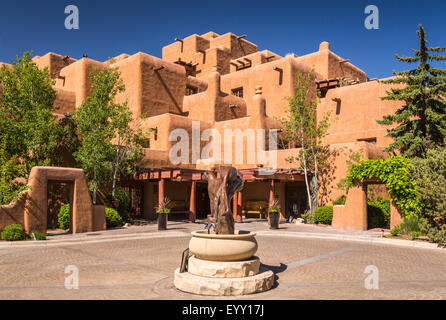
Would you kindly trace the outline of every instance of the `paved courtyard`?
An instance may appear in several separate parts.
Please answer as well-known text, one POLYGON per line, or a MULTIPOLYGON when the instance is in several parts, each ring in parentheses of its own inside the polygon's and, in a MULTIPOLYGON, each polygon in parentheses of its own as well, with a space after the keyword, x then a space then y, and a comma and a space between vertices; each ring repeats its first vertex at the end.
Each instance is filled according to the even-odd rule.
MULTIPOLYGON (((206 297, 180 292, 173 285, 174 270, 179 266, 182 251, 187 248, 191 230, 202 229, 204 225, 169 221, 168 231, 157 231, 156 225, 126 228, 86 234, 50 236, 48 241, 37 242, 31 241, 16 243, 0 242, 0 299, 208 299, 223 299, 219 297, 206 297), (70 264, 79 268, 79 290, 65 290, 65 268, 70 264)), ((348 232, 305 225, 281 224, 280 230, 269 230, 264 221, 253 220, 235 226, 240 229, 256 231, 259 248, 257 254, 266 268, 275 271, 277 279, 274 288, 268 292, 241 297, 245 299, 446 299, 446 251, 422 243, 417 247, 410 247, 411 241, 383 239, 380 232, 348 232), (365 289, 365 280, 368 276, 364 271, 368 265, 375 265, 379 271, 379 290, 365 289)))

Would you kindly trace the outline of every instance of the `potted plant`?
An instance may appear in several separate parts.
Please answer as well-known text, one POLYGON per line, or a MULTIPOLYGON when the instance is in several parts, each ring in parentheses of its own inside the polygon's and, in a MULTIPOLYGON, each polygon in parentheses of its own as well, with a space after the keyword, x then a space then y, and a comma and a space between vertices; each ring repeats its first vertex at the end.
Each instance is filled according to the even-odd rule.
POLYGON ((169 197, 164 197, 164 199, 160 202, 158 207, 156 207, 156 212, 158 215, 158 230, 165 230, 167 229, 167 225, 168 215, 171 211, 170 207, 171 201, 167 198, 169 197))
POLYGON ((276 199, 272 201, 269 206, 268 211, 270 223, 270 229, 278 229, 279 227, 280 211, 280 207, 279 200, 276 199))

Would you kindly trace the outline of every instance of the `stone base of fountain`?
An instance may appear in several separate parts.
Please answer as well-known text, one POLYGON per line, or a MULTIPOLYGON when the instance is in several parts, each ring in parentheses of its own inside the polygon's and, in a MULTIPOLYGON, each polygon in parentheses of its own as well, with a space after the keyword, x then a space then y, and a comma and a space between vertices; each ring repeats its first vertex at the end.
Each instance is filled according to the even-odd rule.
POLYGON ((179 290, 190 293, 203 295, 224 296, 231 296, 252 294, 262 292, 271 289, 274 283, 274 273, 269 270, 262 270, 259 257, 253 256, 257 249, 257 244, 254 233, 238 231, 233 235, 218 235, 214 233, 208 233, 204 231, 194 231, 189 246, 190 251, 194 254, 188 261, 188 271, 181 273, 179 269, 175 270, 174 284, 179 290))

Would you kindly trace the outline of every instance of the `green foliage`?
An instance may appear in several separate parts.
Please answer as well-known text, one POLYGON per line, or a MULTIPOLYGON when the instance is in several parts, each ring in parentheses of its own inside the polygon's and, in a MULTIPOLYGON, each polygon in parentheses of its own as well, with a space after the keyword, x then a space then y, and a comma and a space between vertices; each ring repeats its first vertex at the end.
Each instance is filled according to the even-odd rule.
POLYGON ((412 216, 407 218, 399 225, 402 234, 411 234, 412 232, 416 232, 420 231, 420 219, 416 216, 412 216))
POLYGON ((16 241, 23 240, 27 239, 27 236, 22 226, 18 224, 12 224, 10 225, 5 227, 1 234, 1 236, 2 240, 11 241, 16 241))
POLYGON ((390 222, 390 199, 378 197, 367 202, 367 206, 368 226, 369 229, 380 227, 389 226, 390 222))
POLYGON ((19 195, 24 191, 30 187, 16 181, 15 179, 23 176, 23 166, 15 164, 18 162, 17 157, 8 157, 6 153, 6 139, 3 140, 0 145, 0 205, 7 204, 14 200, 18 199, 19 195))
POLYGON ((332 222, 333 214, 333 207, 331 206, 324 206, 317 208, 313 213, 313 217, 315 222, 317 223, 324 224, 329 224, 329 226, 332 222))
POLYGON ((421 231, 426 234, 431 242, 436 242, 442 244, 446 244, 446 148, 440 148, 435 150, 433 149, 428 151, 425 159, 413 159, 414 177, 417 184, 416 192, 420 203, 424 203, 420 216, 421 217, 420 226, 421 231))
POLYGON ((333 200, 333 205, 344 205, 346 201, 346 195, 342 195, 339 197, 334 201, 333 200))
POLYGON ((365 160, 357 164, 350 167, 346 180, 347 185, 350 187, 361 181, 369 179, 376 179, 384 183, 387 187, 392 198, 402 213, 406 218, 420 213, 421 205, 417 198, 416 189, 416 185, 413 179, 413 170, 410 160, 401 156, 392 156, 385 160, 381 159, 373 160, 365 160))
POLYGON ((106 218, 106 224, 108 228, 111 227, 116 227, 122 225, 123 221, 121 217, 118 212, 115 209, 107 207, 105 208, 106 218))
MULTIPOLYGON (((349 149, 348 155, 346 152, 345 155, 349 158, 346 160, 347 168, 347 172, 349 171, 352 166, 357 164, 360 163, 363 158, 364 151, 362 147, 358 150, 354 151, 353 149, 349 149)), ((337 188, 343 190, 344 192, 348 192, 348 187, 346 178, 340 179, 337 184, 337 188)))
POLYGON ((330 113, 326 113, 318 123, 317 118, 317 105, 319 101, 319 93, 314 89, 314 69, 309 72, 298 71, 296 76, 294 96, 287 98, 289 105, 287 112, 287 117, 277 119, 282 123, 284 130, 282 139, 295 147, 300 147, 298 156, 290 156, 285 160, 291 163, 296 162, 304 169, 310 212, 313 208, 313 203, 317 202, 316 192, 310 192, 310 179, 307 173, 310 170, 314 175, 316 182, 326 169, 328 165, 329 151, 328 147, 321 142, 326 135, 330 124, 330 113))
POLYGON ((119 188, 119 187, 115 189, 115 196, 113 197, 112 193, 108 194, 106 198, 106 202, 107 206, 115 208, 114 207, 114 200, 118 203, 118 207, 116 209, 120 215, 126 221, 130 219, 131 203, 131 199, 129 194, 121 188, 119 188))
POLYGON ((28 175, 32 167, 39 165, 58 165, 61 160, 61 153, 56 151, 60 144, 64 131, 59 123, 52 114, 56 93, 52 87, 53 81, 50 76, 47 68, 40 70, 30 57, 31 53, 25 52, 22 57, 17 57, 17 61, 13 62, 12 70, 4 65, 0 71, 0 85, 3 91, 0 97, 0 140, 6 139, 6 154, 11 157, 18 155, 26 176, 28 175))
POLYGON ((411 238, 412 240, 416 240, 420 235, 420 232, 414 231, 416 232, 412 232, 411 234, 411 238))
POLYGON ((31 233, 31 239, 33 234, 35 238, 37 240, 46 240, 46 235, 42 233, 34 231, 32 232, 31 233))
POLYGON ((66 230, 70 228, 70 204, 66 204, 61 207, 58 215, 59 227, 62 229, 66 230))
POLYGON ((398 236, 401 232, 401 230, 399 226, 394 226, 396 227, 392 228, 390 232, 392 236, 398 236))
POLYGON ((405 101, 404 105, 393 114, 384 116, 378 123, 384 125, 398 124, 388 132, 388 136, 395 140, 384 150, 389 151, 399 150, 405 157, 425 157, 427 149, 444 146, 446 135, 446 102, 444 98, 446 94, 446 70, 432 67, 429 62, 445 61, 446 57, 434 54, 434 52, 445 52, 446 47, 438 47, 432 48, 426 47, 425 32, 423 27, 419 24, 417 34, 419 38, 420 46, 418 50, 413 50, 416 57, 405 57, 395 56, 399 61, 410 63, 418 63, 418 67, 412 70, 393 73, 397 77, 384 81, 384 83, 399 85, 391 89, 383 99, 388 100, 405 101))
POLYGON ((141 141, 143 140, 142 135, 130 128, 129 124, 132 118, 127 103, 119 104, 114 102, 117 94, 124 91, 124 85, 119 73, 116 68, 110 68, 103 70, 95 70, 89 75, 92 86, 91 94, 76 112, 74 121, 77 126, 77 132, 82 138, 82 144, 75 154, 75 158, 81 165, 89 179, 90 189, 94 191, 93 196, 93 202, 96 203, 96 190, 102 187, 109 187, 113 184, 113 193, 117 174, 127 174, 134 169, 135 165, 142 157, 141 141), (112 139, 117 140, 117 145, 113 144, 112 139))
POLYGON ((168 214, 171 212, 171 209, 167 208, 161 208, 163 209, 159 209, 155 212, 159 213, 163 213, 168 214))
POLYGON ((312 222, 311 217, 310 211, 308 210, 301 214, 301 217, 304 221, 304 223, 308 224, 312 222))
POLYGON ((274 199, 269 205, 268 210, 268 212, 273 213, 279 213, 280 211, 280 201, 278 199, 274 199))

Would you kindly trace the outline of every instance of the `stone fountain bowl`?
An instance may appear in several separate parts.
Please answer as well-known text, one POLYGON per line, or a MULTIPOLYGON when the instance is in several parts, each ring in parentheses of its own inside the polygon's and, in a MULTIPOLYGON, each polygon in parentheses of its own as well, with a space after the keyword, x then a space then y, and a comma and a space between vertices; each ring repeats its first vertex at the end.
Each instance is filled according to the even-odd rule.
POLYGON ((256 253, 258 246, 255 236, 257 234, 247 231, 235 230, 235 234, 215 234, 212 230, 209 234, 207 230, 192 231, 192 237, 189 244, 189 250, 198 259, 214 261, 237 261, 249 259, 256 253))

